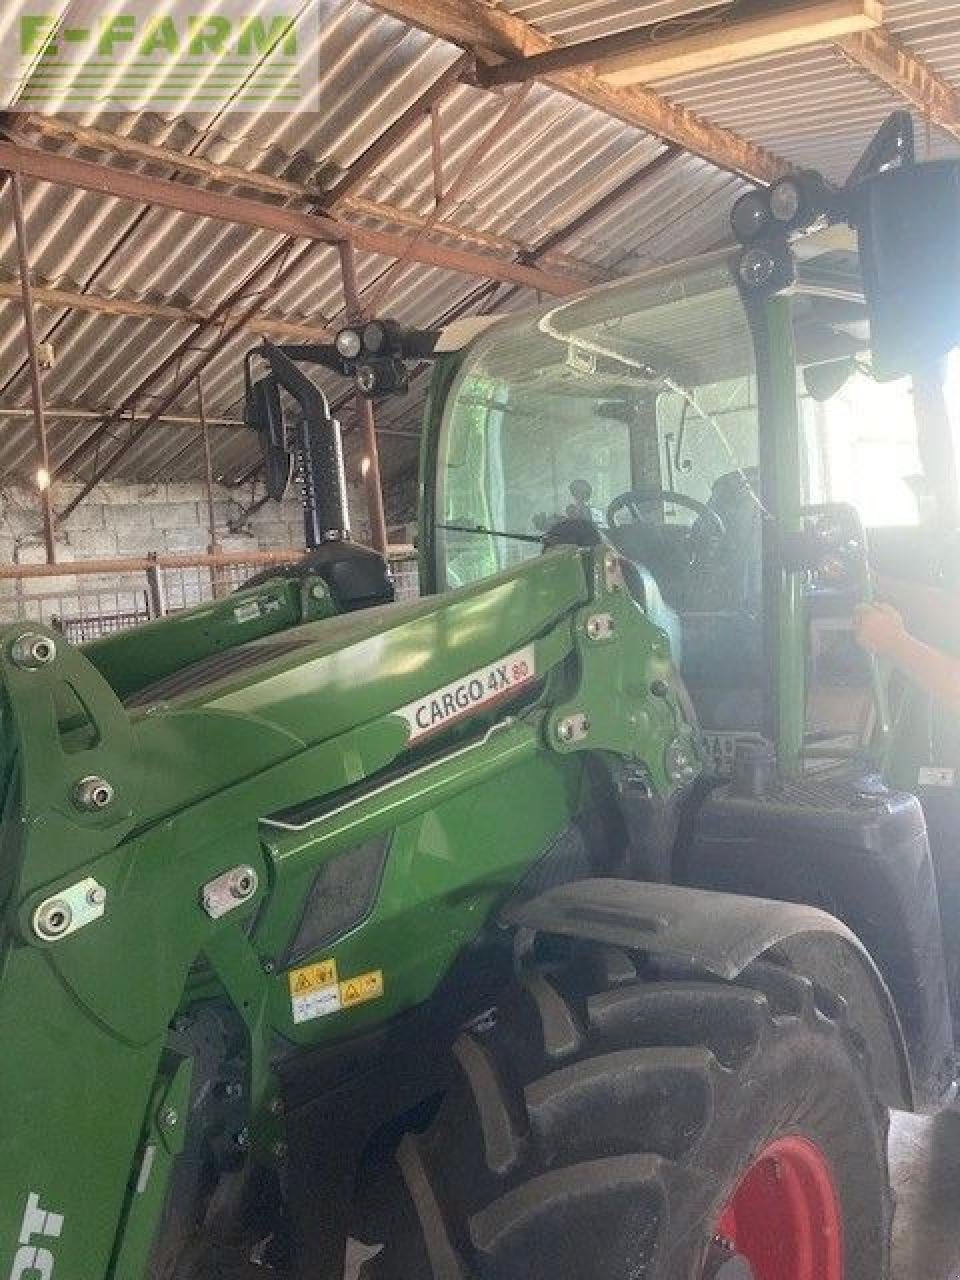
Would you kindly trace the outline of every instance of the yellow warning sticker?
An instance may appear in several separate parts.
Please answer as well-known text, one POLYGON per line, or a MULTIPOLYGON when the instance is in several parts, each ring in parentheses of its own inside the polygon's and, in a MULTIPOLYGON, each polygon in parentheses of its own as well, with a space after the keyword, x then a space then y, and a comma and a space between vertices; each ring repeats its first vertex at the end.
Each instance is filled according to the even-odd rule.
POLYGON ((292 970, 288 974, 290 993, 292 997, 305 996, 324 988, 338 984, 336 960, 328 959, 307 966, 292 970))
POLYGON ((384 981, 382 969, 361 974, 340 983, 340 1006, 345 1009, 366 1002, 382 998, 384 993, 384 981))

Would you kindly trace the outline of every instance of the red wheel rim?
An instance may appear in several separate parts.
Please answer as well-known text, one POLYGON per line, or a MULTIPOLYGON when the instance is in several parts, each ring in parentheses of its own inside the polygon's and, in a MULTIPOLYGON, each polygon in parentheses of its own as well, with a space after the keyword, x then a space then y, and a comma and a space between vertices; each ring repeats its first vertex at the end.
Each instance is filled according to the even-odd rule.
POLYGON ((842 1216, 830 1164, 815 1143, 799 1135, 779 1139, 763 1149, 743 1177, 719 1219, 715 1233, 720 1242, 749 1262, 755 1280, 844 1280, 842 1216))

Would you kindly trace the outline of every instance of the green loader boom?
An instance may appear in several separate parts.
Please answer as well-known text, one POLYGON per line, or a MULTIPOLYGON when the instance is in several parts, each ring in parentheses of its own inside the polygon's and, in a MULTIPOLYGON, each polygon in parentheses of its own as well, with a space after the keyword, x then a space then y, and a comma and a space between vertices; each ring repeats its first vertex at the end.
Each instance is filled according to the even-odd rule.
POLYGON ((143 1276, 171 1174, 190 1125, 191 1059, 169 1048, 168 1027, 200 1005, 226 1001, 241 1022, 249 1062, 232 1140, 274 1166, 281 1150, 273 1056, 349 1040, 427 1001, 496 911, 517 889, 585 802, 589 756, 629 761, 650 793, 666 801, 698 772, 698 749, 663 635, 624 590, 618 562, 607 552, 562 548, 482 584, 422 601, 338 615, 322 577, 276 581, 80 652, 49 632, 8 627, 0 640, 4 709, 4 828, 0 1099, 17 1100, 0 1127, 0 1241, 17 1242, 37 1202, 60 1223, 57 1232, 24 1243, 56 1259, 58 1277, 143 1276))

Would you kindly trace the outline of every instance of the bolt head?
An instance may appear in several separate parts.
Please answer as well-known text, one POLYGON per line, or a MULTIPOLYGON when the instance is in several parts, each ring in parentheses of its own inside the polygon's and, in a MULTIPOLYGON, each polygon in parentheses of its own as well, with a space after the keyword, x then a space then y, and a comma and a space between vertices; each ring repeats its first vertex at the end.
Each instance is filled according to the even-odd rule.
POLYGON ((572 740, 574 731, 572 722, 568 719, 560 721, 557 727, 557 735, 563 741, 567 742, 572 740))
POLYGON ((164 1107, 159 1114, 159 1121, 162 1127, 169 1129, 175 1127, 178 1122, 179 1116, 175 1108, 171 1107, 164 1107))
POLYGON ((10 650, 11 661, 17 666, 24 669, 38 669, 53 662, 56 657, 56 644, 52 639, 40 633, 25 632, 13 641, 10 650))
POLYGON ((60 937, 69 930, 73 920, 73 913, 69 903, 62 899, 51 899, 46 902, 37 910, 34 921, 34 928, 36 933, 40 938, 48 940, 60 937))
POLYGON ((98 907, 105 904, 107 896, 106 890, 103 886, 97 885, 89 890, 86 896, 87 903, 91 906, 98 907))
POLYGON ((776 266, 776 262, 772 255, 765 249, 755 247, 745 251, 741 258, 739 270, 741 279, 746 286, 759 288, 768 283, 773 276, 776 266))
POLYGON ((73 799, 76 806, 84 811, 93 812, 101 811, 109 806, 113 801, 115 794, 112 784, 104 778, 94 775, 90 775, 79 780, 73 788, 73 799))
POLYGON ((248 865, 236 869, 231 876, 229 886, 231 896, 239 901, 243 901, 252 896, 256 892, 258 885, 258 876, 256 870, 248 865))

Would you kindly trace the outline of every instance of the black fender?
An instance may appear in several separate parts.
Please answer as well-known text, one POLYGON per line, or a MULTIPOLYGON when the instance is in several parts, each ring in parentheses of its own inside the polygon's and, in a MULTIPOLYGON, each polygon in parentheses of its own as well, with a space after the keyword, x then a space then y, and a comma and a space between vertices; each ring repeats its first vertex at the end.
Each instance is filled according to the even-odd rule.
POLYGON ((674 958, 732 982, 752 962, 775 949, 778 957, 846 1003, 848 1023, 867 1046, 878 1096, 888 1107, 911 1110, 921 1101, 913 1084, 909 1054, 894 1003, 879 971, 857 936, 843 923, 820 909, 797 904, 665 884, 613 879, 587 879, 564 884, 524 901, 514 898, 500 911, 500 924, 510 928, 577 938, 674 958))

